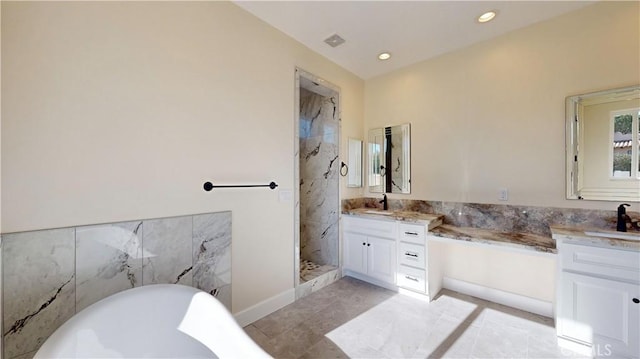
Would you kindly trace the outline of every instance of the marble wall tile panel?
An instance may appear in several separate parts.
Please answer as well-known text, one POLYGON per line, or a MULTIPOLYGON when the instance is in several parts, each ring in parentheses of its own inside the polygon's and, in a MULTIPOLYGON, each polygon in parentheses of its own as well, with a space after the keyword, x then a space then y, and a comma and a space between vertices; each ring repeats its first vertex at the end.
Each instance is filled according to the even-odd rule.
POLYGON ((339 115, 336 97, 323 96, 301 88, 300 97, 299 154, 299 181, 300 187, 299 204, 300 224, 299 244, 301 258, 309 260, 321 265, 338 265, 339 257, 338 213, 339 203, 339 138, 338 134, 339 124, 339 115))
POLYGON ((221 212, 209 214, 197 215, 193 216, 193 286, 216 296, 227 308, 231 309, 230 294, 227 295, 225 286, 231 286, 231 241, 232 219, 231 212, 221 212))
POLYGON ((74 265, 75 249, 74 228, 56 229, 3 235, 3 323, 4 355, 7 359, 36 350, 53 331, 75 313, 75 286, 74 265))
POLYGON ((101 225, 77 227, 76 232, 76 270, 77 276, 76 299, 76 306, 78 311, 108 296, 124 290, 142 285, 143 252, 142 247, 142 221, 127 222, 101 225))
POLYGON ((326 138, 327 142, 331 142, 337 144, 338 138, 339 118, 338 105, 336 97, 325 97, 302 88, 300 90, 300 112, 299 137, 302 138, 321 136, 326 138))
POLYGON ((309 260, 317 264, 326 265, 332 265, 337 266, 339 259, 339 245, 338 240, 339 236, 338 229, 338 220, 330 223, 321 223, 310 221, 305 222, 301 224, 301 237, 313 240, 302 241, 300 250, 301 252, 301 258, 309 260))
POLYGON ((324 137, 312 137, 305 139, 301 139, 300 144, 300 178, 304 180, 308 179, 317 178, 332 179, 337 180, 339 167, 338 154, 338 144, 328 143, 324 137))
MULTIPOLYGON (((413 200, 395 199, 389 199, 389 210, 401 210, 444 215, 444 223, 461 227, 473 227, 508 232, 528 233, 551 237, 549 225, 584 226, 615 229, 617 218, 617 210, 598 210, 567 208, 523 206, 452 202, 413 200)), ((342 208, 346 210, 361 207, 382 208, 378 198, 360 198, 342 200, 342 208)), ((640 213, 628 212, 632 218, 640 218, 640 213)))
POLYGON ((336 222, 338 218, 339 202, 339 189, 334 180, 327 180, 323 178, 309 179, 300 185, 300 200, 303 205, 300 209, 300 218, 301 222, 312 221, 323 224, 336 222))
POLYGON ((143 221, 143 250, 144 261, 142 271, 142 285, 164 283, 175 284, 192 285, 192 263, 193 243, 192 239, 193 229, 193 217, 189 216, 177 217, 147 220, 143 221))
POLYGON ((48 230, 6 234, 2 234, 2 298, 3 314, 4 358, 10 359, 33 354, 50 334, 75 313, 95 302, 117 292, 145 284, 172 283, 195 286, 213 294, 231 310, 231 212, 217 213, 48 230))

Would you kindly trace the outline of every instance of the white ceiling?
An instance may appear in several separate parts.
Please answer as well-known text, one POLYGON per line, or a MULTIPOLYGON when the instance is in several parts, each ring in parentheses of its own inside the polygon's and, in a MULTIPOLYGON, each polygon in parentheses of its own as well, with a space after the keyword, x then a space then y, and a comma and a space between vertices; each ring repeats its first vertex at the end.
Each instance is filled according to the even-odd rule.
POLYGON ((595 1, 234 1, 239 6, 317 52, 362 78, 367 79, 498 36, 513 30, 523 27, 590 5, 595 1), (489 23, 481 24, 476 21, 477 16, 489 10, 497 10, 498 16, 489 23), (335 49, 324 43, 324 39, 336 33, 347 41, 335 49), (393 56, 389 61, 379 61, 376 56, 383 51, 390 51, 393 56))

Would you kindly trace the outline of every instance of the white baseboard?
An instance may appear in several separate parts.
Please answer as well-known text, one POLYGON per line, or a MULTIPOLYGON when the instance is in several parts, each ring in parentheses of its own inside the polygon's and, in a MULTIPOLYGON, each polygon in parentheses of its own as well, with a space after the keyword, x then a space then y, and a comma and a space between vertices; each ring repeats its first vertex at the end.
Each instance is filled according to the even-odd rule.
POLYGON ((443 288, 458 292, 500 304, 548 317, 553 317, 553 303, 525 296, 487 287, 476 284, 447 277, 443 277, 443 288))
POLYGON ((256 321, 295 301, 295 291, 292 287, 291 289, 274 296, 254 305, 244 310, 234 314, 235 319, 241 327, 243 327, 256 321))
POLYGON ((391 290, 396 292, 398 291, 398 287, 392 284, 384 282, 368 276, 355 272, 343 268, 343 276, 347 276, 367 282, 383 288, 391 290))

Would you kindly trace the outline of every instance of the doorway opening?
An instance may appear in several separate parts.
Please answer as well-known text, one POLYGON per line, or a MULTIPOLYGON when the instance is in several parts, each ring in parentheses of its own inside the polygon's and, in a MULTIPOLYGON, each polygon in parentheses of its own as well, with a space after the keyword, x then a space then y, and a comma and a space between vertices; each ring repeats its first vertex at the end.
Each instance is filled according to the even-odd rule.
POLYGON ((296 140, 295 161, 297 165, 296 176, 296 259, 295 271, 296 297, 300 298, 339 279, 340 246, 339 223, 339 186, 340 176, 339 172, 340 114, 340 89, 298 68, 296 74, 296 140))

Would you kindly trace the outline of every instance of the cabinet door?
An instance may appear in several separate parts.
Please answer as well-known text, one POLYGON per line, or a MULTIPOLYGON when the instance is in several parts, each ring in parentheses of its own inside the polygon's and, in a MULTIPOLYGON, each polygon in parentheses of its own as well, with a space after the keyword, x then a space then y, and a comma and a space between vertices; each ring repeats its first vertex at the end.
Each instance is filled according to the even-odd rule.
POLYGON ((343 267, 348 270, 365 274, 367 273, 366 254, 367 244, 367 238, 365 235, 349 232, 344 232, 344 248, 343 267))
POLYGON ((592 277, 568 272, 561 272, 561 301, 558 308, 558 335, 593 345, 594 354, 609 356, 615 354, 637 357, 640 349, 640 304, 634 302, 633 298, 640 298, 640 289, 638 285, 592 277))
POLYGON ((368 258, 367 262, 368 268, 368 275, 373 278, 375 278, 388 283, 394 283, 396 268, 396 242, 393 240, 369 236, 368 238, 368 258))

